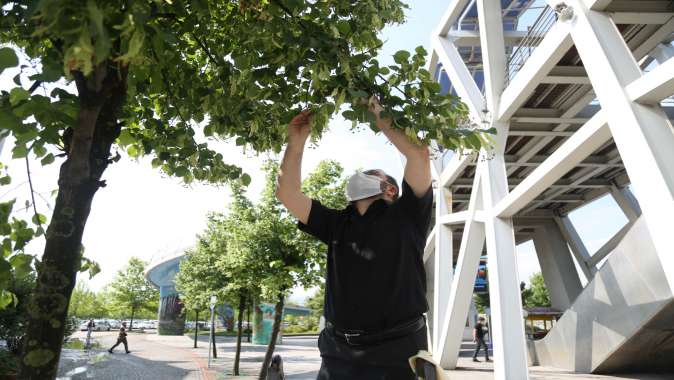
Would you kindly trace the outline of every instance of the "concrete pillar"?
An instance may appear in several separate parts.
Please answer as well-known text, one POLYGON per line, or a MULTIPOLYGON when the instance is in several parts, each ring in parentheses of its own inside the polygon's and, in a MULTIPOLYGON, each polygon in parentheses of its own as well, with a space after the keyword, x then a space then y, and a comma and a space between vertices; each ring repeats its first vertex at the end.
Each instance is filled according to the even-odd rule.
POLYGON ((634 196, 631 192, 628 187, 618 188, 614 185, 611 189, 611 194, 614 199, 623 212, 630 222, 634 222, 641 214, 641 209, 638 202, 634 196))
POLYGON ((557 224, 551 219, 535 229, 533 240, 543 277, 550 296, 552 307, 561 310, 567 310, 582 290, 582 286, 567 244, 557 224))

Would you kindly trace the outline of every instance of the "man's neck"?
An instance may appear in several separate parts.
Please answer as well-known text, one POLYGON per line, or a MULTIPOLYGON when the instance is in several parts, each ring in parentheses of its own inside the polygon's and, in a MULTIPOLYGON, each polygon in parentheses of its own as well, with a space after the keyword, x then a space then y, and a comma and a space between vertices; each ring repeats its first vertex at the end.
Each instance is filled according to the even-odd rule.
POLYGON ((358 212, 361 216, 365 214, 372 203, 373 203, 380 198, 369 198, 367 199, 359 200, 355 202, 355 207, 358 212))

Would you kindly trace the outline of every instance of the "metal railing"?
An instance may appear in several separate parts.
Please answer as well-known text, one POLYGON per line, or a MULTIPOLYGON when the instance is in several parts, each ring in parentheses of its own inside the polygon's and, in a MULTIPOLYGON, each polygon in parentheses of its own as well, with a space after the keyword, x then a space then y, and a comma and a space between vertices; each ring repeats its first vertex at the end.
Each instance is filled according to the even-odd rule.
POLYGON ((507 85, 525 63, 553 25, 557 20, 557 15, 549 6, 545 6, 536 20, 528 30, 527 35, 520 41, 518 45, 509 56, 506 67, 505 79, 507 85))

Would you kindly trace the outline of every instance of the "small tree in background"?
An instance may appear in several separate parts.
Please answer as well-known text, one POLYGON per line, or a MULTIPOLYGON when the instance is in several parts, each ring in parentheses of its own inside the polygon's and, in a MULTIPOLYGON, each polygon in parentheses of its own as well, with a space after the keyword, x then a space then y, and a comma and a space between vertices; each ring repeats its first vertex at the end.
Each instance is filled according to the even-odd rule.
POLYGON ((129 330, 132 330, 134 317, 138 311, 143 310, 156 312, 156 302, 159 298, 159 291, 145 279, 144 274, 146 263, 136 257, 132 257, 125 268, 119 271, 110 285, 111 296, 114 307, 130 311, 130 321, 129 330))
POLYGON ((551 303, 548 290, 545 284, 543 276, 541 272, 536 272, 530 278, 530 286, 522 291, 522 298, 525 307, 550 307, 551 303))

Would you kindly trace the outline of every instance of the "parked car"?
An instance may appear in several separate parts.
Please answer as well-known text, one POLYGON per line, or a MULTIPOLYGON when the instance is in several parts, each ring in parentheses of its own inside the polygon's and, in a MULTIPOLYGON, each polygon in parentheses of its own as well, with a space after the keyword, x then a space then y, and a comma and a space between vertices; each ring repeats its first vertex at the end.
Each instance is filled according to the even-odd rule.
POLYGON ((109 331, 111 330, 111 326, 110 325, 107 321, 103 320, 95 320, 94 322, 95 324, 94 331, 109 331))
POLYGON ((87 331, 88 329, 88 320, 84 320, 83 322, 82 320, 79 326, 79 330, 82 331, 87 331))
POLYGON ((115 320, 109 319, 105 321, 110 325, 111 330, 112 329, 118 329, 121 327, 121 323, 117 320, 115 320))

